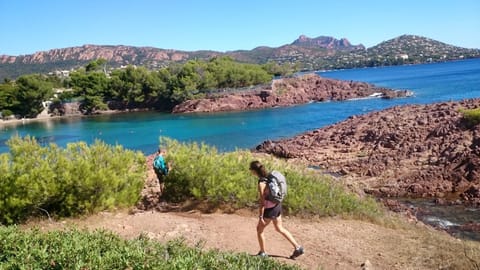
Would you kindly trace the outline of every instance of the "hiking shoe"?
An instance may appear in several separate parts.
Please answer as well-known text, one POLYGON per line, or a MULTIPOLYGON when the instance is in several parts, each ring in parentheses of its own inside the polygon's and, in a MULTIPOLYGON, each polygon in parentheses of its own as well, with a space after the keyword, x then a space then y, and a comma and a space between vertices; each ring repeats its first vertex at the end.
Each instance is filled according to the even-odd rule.
POLYGON ((302 246, 301 246, 297 248, 296 248, 293 253, 290 257, 290 259, 294 259, 299 256, 303 254, 304 254, 304 250, 302 246))
POLYGON ((262 251, 261 251, 255 256, 258 256, 264 258, 268 258, 268 254, 262 251))

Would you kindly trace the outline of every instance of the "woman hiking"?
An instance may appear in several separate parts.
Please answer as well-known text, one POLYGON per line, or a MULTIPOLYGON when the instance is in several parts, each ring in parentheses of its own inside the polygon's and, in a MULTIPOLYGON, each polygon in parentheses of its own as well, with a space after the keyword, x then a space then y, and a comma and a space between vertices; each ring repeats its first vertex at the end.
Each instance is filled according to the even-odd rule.
POLYGON ((299 245, 289 231, 283 227, 281 215, 282 211, 282 203, 277 203, 267 200, 269 189, 267 184, 268 178, 268 174, 264 166, 258 161, 251 161, 249 169, 254 175, 258 177, 259 210, 259 220, 257 226, 257 236, 260 249, 257 255, 263 257, 268 257, 268 256, 265 250, 265 241, 264 230, 272 221, 276 230, 288 240, 294 248, 293 254, 289 258, 294 259, 304 253, 303 247, 299 245))

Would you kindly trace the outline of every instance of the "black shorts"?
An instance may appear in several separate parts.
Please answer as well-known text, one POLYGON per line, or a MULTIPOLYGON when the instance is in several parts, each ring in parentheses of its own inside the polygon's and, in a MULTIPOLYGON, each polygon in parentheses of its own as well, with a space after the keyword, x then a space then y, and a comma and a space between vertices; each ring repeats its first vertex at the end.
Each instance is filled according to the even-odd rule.
POLYGON ((159 182, 162 183, 164 178, 165 178, 165 175, 161 170, 154 168, 154 171, 156 175, 159 182))
POLYGON ((264 211, 263 217, 267 219, 275 219, 281 215, 282 211, 282 207, 281 203, 278 203, 277 205, 271 208, 265 208, 264 211))

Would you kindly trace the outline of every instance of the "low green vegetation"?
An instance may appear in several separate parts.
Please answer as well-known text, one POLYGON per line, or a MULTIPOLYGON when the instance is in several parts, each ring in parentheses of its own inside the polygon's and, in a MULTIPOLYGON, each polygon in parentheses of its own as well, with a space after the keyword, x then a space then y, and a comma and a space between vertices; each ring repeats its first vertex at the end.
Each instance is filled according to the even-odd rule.
POLYGON ((459 111, 463 114, 463 118, 467 121, 467 123, 473 126, 479 124, 480 122, 480 108, 477 108, 473 109, 464 109, 459 111))
POLYGON ((8 227, 0 227, 0 269, 176 269, 180 270, 188 269, 299 269, 298 267, 279 263, 273 260, 260 258, 243 253, 235 254, 213 250, 209 251, 203 249, 201 245, 194 247, 189 247, 181 240, 171 241, 164 244, 149 239, 142 235, 132 240, 125 240, 112 233, 104 231, 91 232, 74 230, 43 232, 37 230, 23 231, 13 226, 8 227))
POLYGON ((110 146, 98 141, 90 146, 83 142, 71 143, 64 149, 52 144, 45 146, 40 145, 33 137, 12 137, 7 143, 10 149, 9 153, 0 154, 0 224, 10 224, 20 222, 33 215, 45 215, 74 216, 119 207, 131 207, 139 200, 146 173, 145 156, 141 153, 123 149, 121 146, 110 146))
MULTIPOLYGON (((107 209, 134 206, 139 199, 146 175, 145 157, 142 153, 126 150, 119 146, 109 146, 99 141, 91 145, 81 142, 68 144, 64 149, 52 144, 43 147, 33 138, 12 137, 8 142, 10 153, 0 154, 0 224, 11 224, 20 222, 30 217, 39 215, 65 217, 93 213, 107 209)), ((228 205, 238 209, 254 207, 257 203, 257 180, 248 170, 249 163, 256 159, 250 151, 219 152, 213 147, 203 144, 183 143, 167 138, 161 138, 161 144, 169 149, 168 161, 173 162, 173 169, 166 178, 164 198, 173 202, 181 202, 193 199, 204 202, 213 206, 228 205)), ((383 213, 373 199, 361 198, 357 195, 346 191, 339 183, 310 169, 265 156, 260 160, 270 169, 280 170, 288 178, 289 192, 283 206, 288 214, 307 216, 319 216, 346 215, 361 218, 375 219, 383 213)))
MULTIPOLYGON (((173 163, 173 168, 165 180, 165 197, 170 200, 181 201, 192 198, 216 205, 228 204, 238 208, 251 207, 257 205, 257 180, 248 170, 250 162, 256 159, 250 151, 237 151, 225 153, 220 153, 213 147, 204 144, 190 143, 183 143, 167 138, 160 138, 160 144, 168 149, 167 160, 173 163)), ((297 215, 314 216, 346 215, 360 218, 375 219, 381 215, 382 211, 373 199, 361 198, 357 195, 346 191, 340 184, 334 182, 330 177, 322 175, 310 169, 285 162, 271 157, 266 156, 261 158, 267 169, 280 171, 286 176, 288 184, 288 194, 283 204, 288 213, 297 215)))

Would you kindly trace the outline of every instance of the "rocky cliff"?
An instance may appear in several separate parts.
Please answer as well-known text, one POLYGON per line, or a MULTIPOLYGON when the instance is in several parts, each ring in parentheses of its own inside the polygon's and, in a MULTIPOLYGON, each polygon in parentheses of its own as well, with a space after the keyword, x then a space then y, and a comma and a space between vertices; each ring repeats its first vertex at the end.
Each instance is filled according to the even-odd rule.
POLYGON ((274 80, 270 86, 262 87, 230 93, 224 93, 220 92, 213 96, 202 99, 190 100, 178 105, 173 109, 173 113, 211 112, 226 111, 235 111, 257 109, 288 106, 300 104, 304 104, 309 102, 336 101, 373 96, 387 98, 402 97, 410 94, 410 91, 394 91, 390 89, 380 88, 368 83, 361 82, 345 81, 323 78, 315 74, 309 74, 304 76, 274 80))
POLYGON ((332 37, 322 36, 314 38, 310 38, 302 34, 298 39, 294 41, 291 45, 306 47, 313 47, 329 49, 336 50, 365 50, 366 48, 362 45, 352 45, 347 38, 342 38, 339 40, 332 37))
POLYGON ((302 134, 290 139, 275 141, 267 141, 256 147, 256 151, 269 153, 281 157, 301 160, 312 166, 341 175, 356 182, 365 191, 381 197, 412 197, 437 198, 439 202, 463 202, 469 204, 480 205, 480 125, 472 126, 466 123, 459 110, 463 108, 476 108, 480 106, 480 98, 458 102, 452 102, 427 105, 411 105, 400 107, 395 107, 381 111, 358 116, 353 116, 343 122, 302 134))

